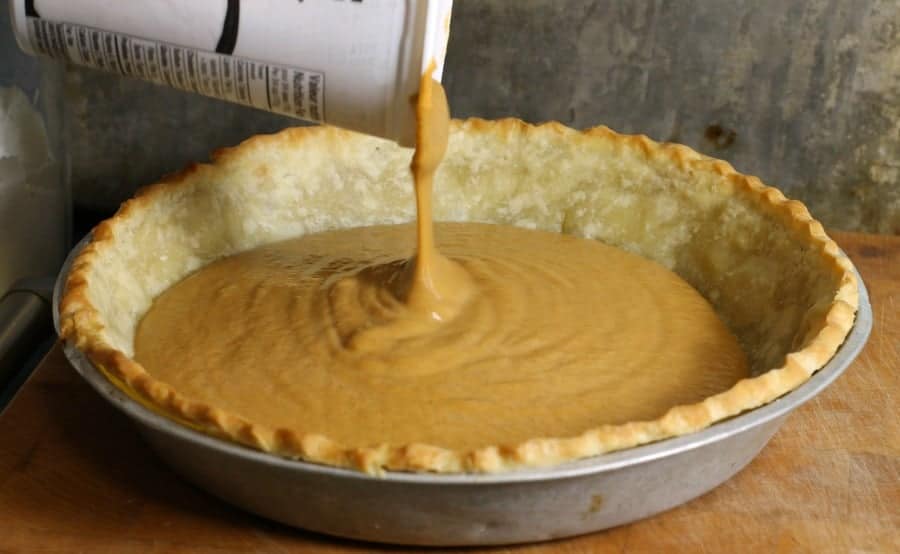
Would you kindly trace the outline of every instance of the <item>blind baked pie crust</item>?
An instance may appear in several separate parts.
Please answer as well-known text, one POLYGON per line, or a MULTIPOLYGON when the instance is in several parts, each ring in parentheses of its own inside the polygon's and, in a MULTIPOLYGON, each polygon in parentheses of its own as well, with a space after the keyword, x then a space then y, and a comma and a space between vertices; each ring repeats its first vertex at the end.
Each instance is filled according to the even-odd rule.
POLYGON ((274 241, 337 228, 406 222, 415 218, 409 163, 412 151, 383 140, 325 126, 288 129, 277 134, 253 137, 237 147, 215 152, 212 164, 194 165, 147 188, 94 230, 91 241, 74 261, 60 306, 61 335, 83 352, 110 380, 146 406, 200 431, 278 455, 375 473, 385 470, 448 472, 501 472, 523 467, 548 466, 693 432, 766 403, 799 386, 831 358, 852 327, 858 303, 858 288, 851 263, 800 203, 719 161, 680 145, 656 143, 643 136, 624 136, 602 127, 579 132, 555 123, 534 126, 510 119, 495 121, 472 119, 453 123, 448 153, 436 177, 435 220, 503 223, 568 233, 599 240, 655 260, 679 274, 706 297, 740 341, 749 358, 753 376, 702 402, 674 407, 659 419, 598 427, 573 437, 538 437, 519 444, 485 446, 471 451, 456 451, 425 444, 346 448, 326 436, 285 428, 269 428, 184 396, 152 375, 132 358, 135 327, 156 296, 191 272, 216 259, 274 241))

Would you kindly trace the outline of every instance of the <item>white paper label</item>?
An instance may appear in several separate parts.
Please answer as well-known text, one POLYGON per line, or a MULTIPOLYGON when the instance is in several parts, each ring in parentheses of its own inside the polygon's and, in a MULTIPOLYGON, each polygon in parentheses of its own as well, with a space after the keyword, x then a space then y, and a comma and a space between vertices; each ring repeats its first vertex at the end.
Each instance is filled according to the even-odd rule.
POLYGON ((148 40, 74 24, 58 23, 39 18, 29 18, 29 40, 37 53, 70 60, 74 63, 168 85, 173 87, 312 121, 324 121, 323 100, 325 85, 324 73, 266 63, 148 40))

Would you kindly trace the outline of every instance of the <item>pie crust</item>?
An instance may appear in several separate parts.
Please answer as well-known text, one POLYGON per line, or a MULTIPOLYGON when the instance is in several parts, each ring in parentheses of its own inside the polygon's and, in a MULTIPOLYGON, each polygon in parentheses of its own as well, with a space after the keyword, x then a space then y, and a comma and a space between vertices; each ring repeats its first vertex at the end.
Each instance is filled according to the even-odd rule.
POLYGON ((520 444, 486 446, 472 451, 455 451, 421 443, 346 449, 327 437, 287 428, 268 428, 184 396, 151 375, 132 358, 135 328, 155 297, 190 272, 218 258, 278 240, 341 227, 407 222, 415 217, 409 163, 412 151, 387 141, 326 126, 295 128, 249 139, 237 147, 216 151, 211 164, 196 164, 145 189, 94 230, 92 240, 75 259, 60 306, 61 335, 82 351, 110 380, 146 406, 202 432, 282 456, 365 471, 496 472, 551 465, 686 434, 767 403, 799 386, 831 358, 853 326, 859 293, 852 265, 802 204, 721 162, 680 145, 656 143, 644 136, 623 136, 603 127, 580 132, 555 123, 533 126, 514 119, 491 121, 472 119, 453 123, 447 156, 436 176, 435 220, 481 221, 560 231, 595 239, 648 257, 675 271, 703 294, 739 339, 748 356, 753 376, 699 403, 674 407, 657 420, 602 426, 571 437, 537 437, 520 444))

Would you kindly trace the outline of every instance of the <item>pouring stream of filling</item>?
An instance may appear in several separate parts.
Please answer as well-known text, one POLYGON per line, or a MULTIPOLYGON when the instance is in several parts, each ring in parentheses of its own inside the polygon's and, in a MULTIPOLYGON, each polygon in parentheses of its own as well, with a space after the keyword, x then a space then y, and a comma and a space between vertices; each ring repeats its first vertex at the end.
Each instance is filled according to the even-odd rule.
POLYGON ((749 372, 738 343, 705 300, 683 280, 656 263, 594 241, 555 233, 476 223, 431 223, 432 178, 446 150, 450 114, 443 89, 428 73, 423 78, 417 105, 417 147, 412 164, 418 213, 417 225, 396 225, 337 230, 272 244, 216 261, 182 280, 158 297, 136 330, 135 357, 149 372, 187 396, 267 426, 325 435, 347 447, 425 443, 461 450, 497 444, 513 444, 534 438, 573 436, 600 425, 658 418, 674 405, 696 402, 727 389, 749 372))

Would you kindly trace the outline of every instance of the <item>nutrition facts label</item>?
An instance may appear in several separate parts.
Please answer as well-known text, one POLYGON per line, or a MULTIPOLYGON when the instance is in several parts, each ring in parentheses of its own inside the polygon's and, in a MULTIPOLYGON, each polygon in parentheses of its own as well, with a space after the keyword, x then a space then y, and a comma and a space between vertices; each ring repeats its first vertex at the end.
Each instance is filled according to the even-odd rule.
POLYGON ((74 63, 171 86, 176 88, 304 119, 321 122, 325 120, 324 92, 325 82, 324 73, 262 62, 154 41, 136 38, 128 35, 100 30, 80 25, 54 22, 47 19, 28 17, 29 42, 37 52, 56 58, 69 60, 74 63))

